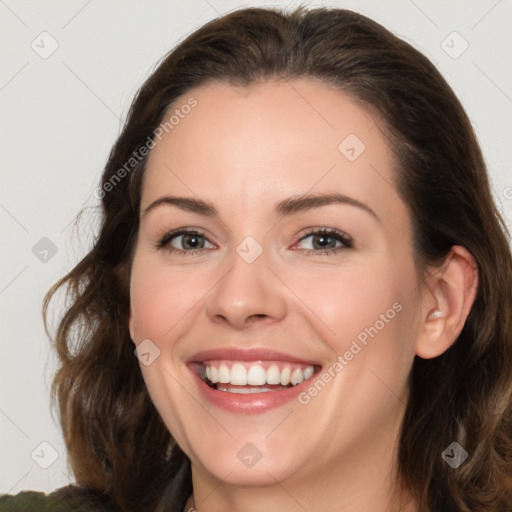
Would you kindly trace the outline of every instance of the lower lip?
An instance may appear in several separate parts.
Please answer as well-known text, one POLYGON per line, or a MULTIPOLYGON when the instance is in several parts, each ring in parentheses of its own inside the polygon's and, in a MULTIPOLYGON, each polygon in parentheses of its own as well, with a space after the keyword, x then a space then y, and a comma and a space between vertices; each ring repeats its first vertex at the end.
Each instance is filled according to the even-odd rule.
POLYGON ((215 406, 230 412, 246 414, 257 414, 265 412, 278 407, 295 399, 298 399, 298 395, 307 387, 310 385, 312 378, 302 383, 292 387, 277 391, 243 394, 216 390, 208 385, 198 376, 196 372, 192 371, 201 392, 206 399, 215 406))

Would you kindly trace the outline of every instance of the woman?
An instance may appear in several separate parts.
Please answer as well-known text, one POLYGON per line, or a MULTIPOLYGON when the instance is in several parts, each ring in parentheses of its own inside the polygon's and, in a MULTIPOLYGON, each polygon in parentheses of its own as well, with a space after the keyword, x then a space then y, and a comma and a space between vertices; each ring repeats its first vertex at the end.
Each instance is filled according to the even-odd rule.
MULTIPOLYGON (((43 310, 58 290, 66 289, 71 301, 54 338, 62 365, 54 381, 64 435, 77 484, 41 500, 71 510, 189 510, 428 511, 504 511, 512 509, 512 339, 512 261, 504 224, 493 202, 481 152, 463 108, 435 67, 413 48, 365 16, 339 9, 298 10, 290 14, 264 9, 243 9, 219 18, 200 28, 169 54, 138 92, 124 129, 112 151, 96 195, 103 200, 103 224, 92 251, 49 292, 43 310)), ((14 508, 30 495, 23 493, 4 502, 14 508)))

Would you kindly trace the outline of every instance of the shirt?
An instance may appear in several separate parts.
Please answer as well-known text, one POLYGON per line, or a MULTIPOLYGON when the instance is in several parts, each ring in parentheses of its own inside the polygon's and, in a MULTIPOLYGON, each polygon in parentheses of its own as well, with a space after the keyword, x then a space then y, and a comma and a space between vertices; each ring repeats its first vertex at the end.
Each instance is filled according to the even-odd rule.
MULTIPOLYGON (((0 495, 0 512, 123 512, 119 505, 110 497, 96 490, 74 485, 69 485, 58 489, 49 494, 32 491, 23 491, 15 495, 0 495)), ((192 492, 192 486, 189 460, 185 458, 175 465, 176 471, 166 487, 154 512, 183 512, 188 498, 192 492)))

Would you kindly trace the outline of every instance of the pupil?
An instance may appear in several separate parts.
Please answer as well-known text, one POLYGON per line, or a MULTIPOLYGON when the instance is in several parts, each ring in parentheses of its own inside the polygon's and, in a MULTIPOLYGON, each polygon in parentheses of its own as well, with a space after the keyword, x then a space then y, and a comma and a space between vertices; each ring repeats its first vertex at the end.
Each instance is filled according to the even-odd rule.
POLYGON ((319 248, 325 249, 325 241, 329 239, 333 240, 332 239, 331 237, 323 235, 318 235, 317 240, 320 242, 314 245, 319 245, 319 248))
MULTIPOLYGON (((190 240, 196 240, 196 242, 197 242, 200 237, 197 235, 185 235, 184 237, 184 241, 186 244, 190 243, 190 240)), ((194 243, 191 244, 193 248, 197 248, 199 246, 200 248, 204 245, 204 241, 202 245, 199 241, 198 243, 194 243)))

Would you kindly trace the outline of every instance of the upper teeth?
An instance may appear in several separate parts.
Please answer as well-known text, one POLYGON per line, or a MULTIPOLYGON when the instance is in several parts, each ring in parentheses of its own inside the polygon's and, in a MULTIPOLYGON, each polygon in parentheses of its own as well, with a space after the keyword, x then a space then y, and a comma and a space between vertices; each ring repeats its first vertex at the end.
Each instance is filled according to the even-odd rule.
POLYGON ((289 384, 296 385, 312 377, 314 373, 314 366, 302 366, 286 364, 280 368, 277 364, 271 364, 266 370, 261 363, 247 363, 235 362, 230 366, 227 362, 219 363, 209 362, 205 364, 205 375, 213 384, 218 383, 223 383, 235 385, 245 385, 262 386, 266 384, 273 385, 279 384, 284 386, 289 384))

